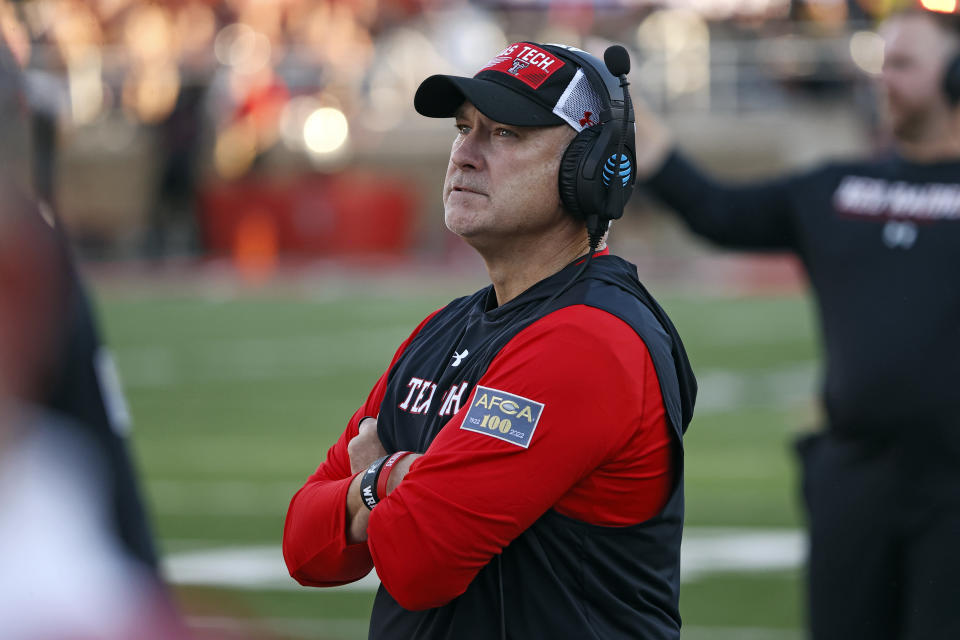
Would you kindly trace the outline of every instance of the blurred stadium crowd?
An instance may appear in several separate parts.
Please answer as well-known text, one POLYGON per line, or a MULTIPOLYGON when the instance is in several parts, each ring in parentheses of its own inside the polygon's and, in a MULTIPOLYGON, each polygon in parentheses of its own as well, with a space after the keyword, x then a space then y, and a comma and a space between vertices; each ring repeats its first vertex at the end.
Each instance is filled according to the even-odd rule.
MULTIPOLYGON (((430 186, 410 179, 416 163, 442 162, 449 136, 436 136, 436 124, 416 118, 410 106, 416 83, 430 73, 470 74, 485 62, 484 56, 517 39, 568 43, 596 51, 613 41, 625 43, 636 62, 631 77, 648 102, 663 113, 731 115, 790 110, 803 103, 856 105, 870 75, 879 73, 883 48, 872 24, 898 6, 897 0, 691 0, 684 2, 605 0, 596 2, 388 0, 162 0, 0 0, 0 26, 28 77, 29 98, 34 115, 37 182, 55 201, 87 254, 108 257, 159 256, 203 251, 286 250, 322 254, 352 230, 337 226, 345 204, 339 196, 317 204, 318 192, 370 191, 369 183, 343 179, 364 168, 379 173, 388 190, 382 197, 396 200, 399 190, 387 180, 392 172, 410 192, 390 214, 414 220, 419 196, 430 186), (249 192, 221 188, 256 175, 314 176, 299 199, 286 195, 290 221, 272 227, 297 226, 298 207, 331 211, 327 227, 283 231, 223 210, 251 197, 249 192)), ((399 227, 357 249, 409 251, 412 242, 399 227)), ((266 208, 277 209, 276 194, 258 193, 266 208)), ((946 10, 954 0, 924 0, 946 10)), ((367 230, 385 224, 386 216, 364 225, 367 230)))

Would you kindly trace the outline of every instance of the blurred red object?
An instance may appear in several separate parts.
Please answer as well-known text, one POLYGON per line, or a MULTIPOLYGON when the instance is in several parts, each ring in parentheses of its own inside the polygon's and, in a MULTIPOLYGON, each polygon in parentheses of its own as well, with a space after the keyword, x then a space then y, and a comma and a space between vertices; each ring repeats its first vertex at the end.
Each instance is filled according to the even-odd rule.
POLYGON ((314 257, 338 257, 354 255, 402 254, 411 247, 417 197, 415 190, 398 179, 366 172, 345 172, 333 175, 308 175, 289 180, 271 180, 251 178, 229 183, 215 183, 202 189, 199 197, 202 227, 207 251, 216 254, 235 254, 244 243, 245 222, 256 216, 259 225, 272 224, 278 253, 289 256, 314 257))

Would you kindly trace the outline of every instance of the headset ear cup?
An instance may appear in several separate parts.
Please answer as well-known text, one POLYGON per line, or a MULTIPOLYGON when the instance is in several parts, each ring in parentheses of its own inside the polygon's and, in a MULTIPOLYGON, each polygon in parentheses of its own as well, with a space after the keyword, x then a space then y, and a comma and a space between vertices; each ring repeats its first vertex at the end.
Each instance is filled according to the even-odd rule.
POLYGON ((584 159, 589 155, 591 148, 599 135, 600 126, 594 126, 583 130, 570 142, 561 160, 559 176, 559 188, 562 205, 577 218, 584 219, 588 214, 581 202, 581 196, 577 186, 584 159))
POLYGON ((960 53, 958 53, 952 59, 946 67, 943 82, 943 88, 949 102, 953 106, 960 104, 960 53))

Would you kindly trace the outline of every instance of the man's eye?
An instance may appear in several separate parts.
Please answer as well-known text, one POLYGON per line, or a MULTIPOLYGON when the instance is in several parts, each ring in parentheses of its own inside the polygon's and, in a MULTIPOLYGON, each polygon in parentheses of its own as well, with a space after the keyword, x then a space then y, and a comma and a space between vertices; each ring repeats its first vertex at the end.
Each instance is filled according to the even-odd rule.
POLYGON ((469 133, 470 132, 470 128, 468 125, 458 124, 457 123, 456 128, 461 135, 465 135, 469 133))
POLYGON ((516 132, 507 129, 499 128, 495 130, 495 135, 498 137, 516 137, 516 132))

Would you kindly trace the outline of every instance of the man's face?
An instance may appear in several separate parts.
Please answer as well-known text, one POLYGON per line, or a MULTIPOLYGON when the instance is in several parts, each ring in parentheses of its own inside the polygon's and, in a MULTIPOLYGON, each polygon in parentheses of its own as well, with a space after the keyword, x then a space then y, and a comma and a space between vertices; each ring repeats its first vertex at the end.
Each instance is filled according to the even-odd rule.
POLYGON ((465 238, 478 248, 501 239, 521 236, 536 237, 569 215, 562 211, 558 187, 559 166, 564 151, 576 132, 569 126, 535 127, 519 127, 497 123, 484 116, 468 101, 458 111, 456 118, 457 135, 453 143, 443 190, 446 226, 452 231, 465 238))
POLYGON ((888 118, 894 134, 899 139, 912 140, 922 132, 933 115, 947 107, 942 91, 942 79, 950 45, 949 38, 929 19, 921 15, 909 14, 891 18, 880 31, 885 41, 883 70, 880 80, 888 118))

